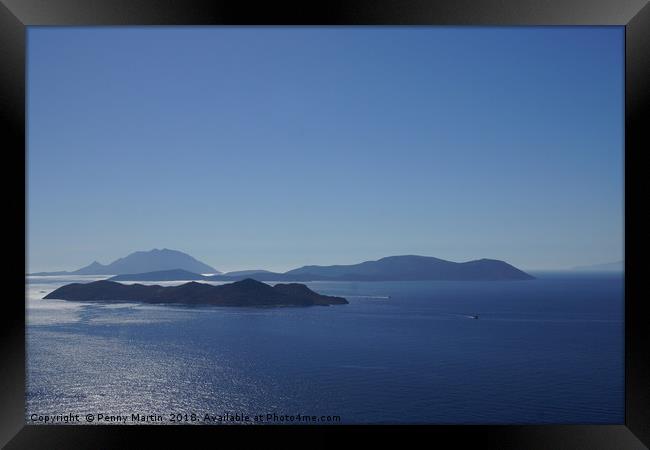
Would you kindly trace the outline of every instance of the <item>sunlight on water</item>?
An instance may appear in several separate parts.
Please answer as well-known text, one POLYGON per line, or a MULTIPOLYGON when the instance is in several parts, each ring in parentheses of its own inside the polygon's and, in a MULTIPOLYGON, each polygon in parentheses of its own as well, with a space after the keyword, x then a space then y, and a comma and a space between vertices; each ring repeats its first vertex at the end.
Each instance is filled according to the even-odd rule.
POLYGON ((304 308, 247 308, 170 306, 129 303, 83 303, 42 299, 47 293, 68 282, 89 282, 93 277, 45 279, 30 276, 27 287, 27 421, 32 413, 44 414, 89 413, 131 414, 267 412, 340 415, 345 423, 623 423, 623 324, 622 279, 576 278, 551 278, 522 283, 342 283, 307 283, 320 293, 348 297, 350 305, 304 308))

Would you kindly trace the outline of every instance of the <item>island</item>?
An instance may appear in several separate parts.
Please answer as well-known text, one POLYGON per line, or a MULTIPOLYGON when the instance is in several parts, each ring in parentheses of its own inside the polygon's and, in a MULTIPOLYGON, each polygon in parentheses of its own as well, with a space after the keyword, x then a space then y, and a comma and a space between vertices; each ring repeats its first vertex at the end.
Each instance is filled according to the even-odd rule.
POLYGON ((223 285, 215 285, 193 281, 177 286, 144 285, 140 284, 124 284, 108 280, 104 280, 87 283, 74 283, 65 285, 46 295, 43 299, 53 299, 89 302, 134 302, 166 304, 233 306, 322 306, 348 304, 345 298, 318 294, 302 284, 296 283, 270 285, 248 278, 243 280, 223 285))
POLYGON ((268 282, 346 281, 518 281, 535 279, 531 275, 501 260, 483 259, 461 262, 454 262, 427 256, 407 255, 385 257, 375 261, 368 261, 357 264, 324 266, 305 266, 282 273, 259 270, 250 270, 211 275, 205 275, 185 270, 156 271, 114 276, 111 281, 183 281, 187 280, 226 281, 236 281, 248 278, 268 282))
POLYGON ((175 269, 173 270, 166 270, 132 274, 127 274, 117 275, 109 278, 110 281, 195 281, 208 279, 209 277, 182 269, 175 269))

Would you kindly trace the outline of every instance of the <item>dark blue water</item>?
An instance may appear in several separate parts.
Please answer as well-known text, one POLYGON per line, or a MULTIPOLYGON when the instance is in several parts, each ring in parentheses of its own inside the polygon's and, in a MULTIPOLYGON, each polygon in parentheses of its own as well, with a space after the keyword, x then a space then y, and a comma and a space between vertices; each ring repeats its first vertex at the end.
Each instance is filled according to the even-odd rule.
POLYGON ((538 280, 510 282, 424 282, 376 283, 321 282, 307 284, 318 292, 347 297, 351 304, 327 307, 254 309, 205 307, 193 308, 140 305, 91 305, 39 299, 58 285, 31 279, 27 337, 28 350, 27 415, 80 413, 153 414, 188 413, 222 415, 228 414, 339 415, 343 423, 624 423, 624 312, 622 276, 567 276, 540 273, 538 280))

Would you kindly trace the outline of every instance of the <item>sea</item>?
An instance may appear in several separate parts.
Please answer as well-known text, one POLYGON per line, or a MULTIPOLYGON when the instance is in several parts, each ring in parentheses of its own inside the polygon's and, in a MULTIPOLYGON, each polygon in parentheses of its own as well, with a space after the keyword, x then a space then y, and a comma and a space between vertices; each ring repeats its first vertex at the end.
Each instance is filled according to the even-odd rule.
POLYGON ((89 282, 97 277, 28 277, 26 309, 26 424, 191 424, 202 425, 291 424, 622 424, 624 420, 624 283, 622 274, 544 273, 534 273, 536 280, 477 282, 305 282, 318 293, 346 297, 349 305, 257 308, 168 306, 133 303, 87 303, 42 299, 51 291, 69 282, 89 282))

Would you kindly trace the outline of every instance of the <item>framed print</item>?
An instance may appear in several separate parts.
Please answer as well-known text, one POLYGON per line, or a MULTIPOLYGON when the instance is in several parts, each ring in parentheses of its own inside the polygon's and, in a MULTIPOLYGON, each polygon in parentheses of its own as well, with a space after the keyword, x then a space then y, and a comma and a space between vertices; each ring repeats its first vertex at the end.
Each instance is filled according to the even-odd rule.
POLYGON ((650 8, 644 1, 594 2, 320 2, 307 11, 282 2, 252 6, 230 2, 1 1, 1 88, 6 174, 8 241, 25 244, 11 249, 3 329, 2 444, 9 448, 108 448, 160 443, 182 445, 199 435, 207 439, 321 439, 334 443, 348 433, 398 443, 411 434, 449 445, 485 445, 496 448, 645 448, 650 441, 647 328, 642 281, 645 177, 640 174, 647 137, 650 8))

